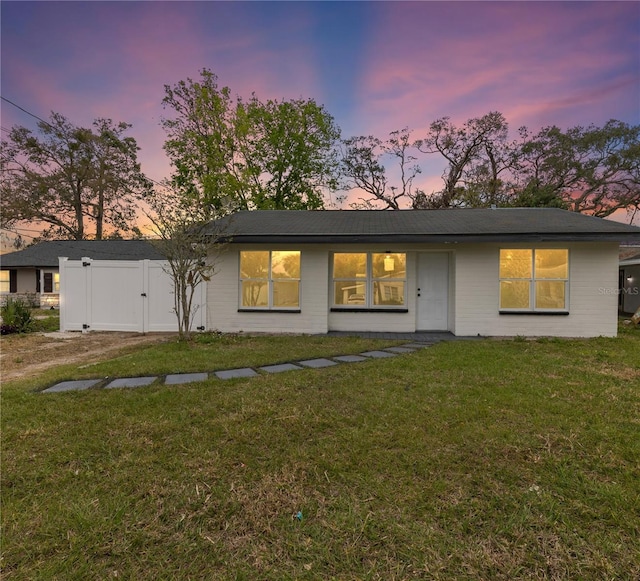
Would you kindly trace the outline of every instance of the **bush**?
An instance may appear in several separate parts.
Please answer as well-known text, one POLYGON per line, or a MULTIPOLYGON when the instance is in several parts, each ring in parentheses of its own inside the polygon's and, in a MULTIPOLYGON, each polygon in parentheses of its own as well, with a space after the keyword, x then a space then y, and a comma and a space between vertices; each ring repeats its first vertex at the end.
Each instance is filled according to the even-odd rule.
POLYGON ((6 335, 10 334, 15 333, 17 332, 17 328, 13 325, 8 325, 4 323, 0 324, 0 335, 6 335))
MULTIPOLYGON (((15 328, 15 332, 22 333, 27 332, 31 329, 33 321, 32 322, 31 310, 27 302, 20 298, 15 298, 7 297, 5 304, 0 309, 0 315, 2 319, 3 326, 10 328, 15 328)), ((3 331, 3 334, 8 334, 3 331)))

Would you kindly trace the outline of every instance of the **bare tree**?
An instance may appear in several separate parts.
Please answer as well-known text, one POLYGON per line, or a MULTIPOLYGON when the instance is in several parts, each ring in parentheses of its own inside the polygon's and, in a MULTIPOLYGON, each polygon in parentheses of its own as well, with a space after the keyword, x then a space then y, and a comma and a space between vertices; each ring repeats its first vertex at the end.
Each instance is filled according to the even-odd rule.
POLYGON ((172 278, 174 287, 174 310, 177 317, 179 337, 185 341, 191 338, 193 318, 197 311, 194 301, 196 291, 199 286, 209 281, 216 271, 217 261, 225 246, 223 241, 224 232, 216 230, 210 219, 210 212, 206 216, 183 204, 183 199, 173 190, 167 188, 154 197, 152 204, 152 213, 147 214, 152 223, 152 228, 157 238, 151 241, 165 257, 168 264, 166 271, 172 278))
POLYGON ((497 144, 505 142, 507 137, 508 125, 502 114, 498 112, 490 112, 482 117, 469 119, 462 127, 456 127, 446 116, 431 123, 427 136, 423 139, 416 141, 415 145, 420 152, 430 154, 437 153, 443 156, 447 164, 442 176, 444 181, 444 188, 430 200, 423 200, 429 207, 452 207, 458 205, 457 200, 464 192, 464 174, 471 171, 474 164, 478 170, 481 166, 494 181, 493 187, 497 186, 497 144), (479 162, 485 154, 485 165, 479 162))
POLYGON ((390 133, 386 142, 372 136, 353 137, 344 141, 345 148, 342 158, 342 171, 345 181, 344 189, 356 189, 365 192, 369 197, 360 199, 351 206, 361 209, 399 209, 403 203, 413 205, 422 192, 413 188, 413 181, 421 171, 416 163, 416 157, 411 153, 412 145, 410 139, 411 133, 407 128, 390 133), (384 163, 389 160, 399 174, 399 187, 390 185, 384 163))

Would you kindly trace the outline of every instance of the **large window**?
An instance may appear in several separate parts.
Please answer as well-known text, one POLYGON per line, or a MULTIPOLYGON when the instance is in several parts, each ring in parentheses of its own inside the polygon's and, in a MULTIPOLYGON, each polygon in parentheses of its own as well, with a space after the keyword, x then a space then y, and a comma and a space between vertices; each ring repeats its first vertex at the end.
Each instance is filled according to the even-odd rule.
POLYGON ((334 253, 333 258, 333 306, 340 308, 383 308, 404 307, 406 303, 405 291, 406 287, 406 253, 334 253))
POLYGON ((240 278, 241 296, 240 303, 242 309, 279 310, 296 310, 300 308, 300 251, 241 251, 240 256, 240 278))
POLYGON ((500 309, 504 311, 566 311, 568 307, 568 275, 569 269, 567 249, 501 249, 500 254, 500 309))

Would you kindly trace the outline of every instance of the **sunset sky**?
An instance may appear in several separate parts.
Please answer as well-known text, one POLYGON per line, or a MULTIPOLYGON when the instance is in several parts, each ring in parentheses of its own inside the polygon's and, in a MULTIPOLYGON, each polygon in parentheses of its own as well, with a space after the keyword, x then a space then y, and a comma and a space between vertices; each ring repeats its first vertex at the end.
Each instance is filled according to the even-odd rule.
MULTIPOLYGON (((68 117, 75 124, 88 126, 96 116, 134 124, 129 134, 138 140, 143 171, 156 181, 169 176, 170 168, 162 148, 165 135, 160 126, 164 85, 199 76, 199 69, 210 68, 234 93, 248 98, 254 91, 260 99, 312 98, 324 105, 342 130, 343 137, 368 133, 384 138, 390 131, 408 126, 417 138, 434 119, 448 115, 456 124, 496 109, 505 115, 513 132, 523 124, 536 131, 544 126, 601 125, 613 118, 635 124, 640 123, 640 2, 250 2, 38 2, 2 0, 1 7, 1 95, 44 119, 54 110, 68 117)), ((1 115, 3 133, 14 124, 35 127, 34 118, 3 101, 1 115)), ((425 183, 438 187, 440 168, 434 166, 424 174, 425 183)))

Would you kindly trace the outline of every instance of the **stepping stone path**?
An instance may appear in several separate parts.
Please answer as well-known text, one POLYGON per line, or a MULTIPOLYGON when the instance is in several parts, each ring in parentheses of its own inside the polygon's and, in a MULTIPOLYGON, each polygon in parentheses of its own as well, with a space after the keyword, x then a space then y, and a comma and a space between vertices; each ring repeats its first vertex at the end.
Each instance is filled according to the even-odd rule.
MULTIPOLYGON (((262 366, 254 369, 249 367, 235 369, 196 373, 171 374, 164 377, 163 385, 179 385, 203 381, 213 378, 222 380, 260 376, 260 372, 270 374, 299 370, 306 368, 323 368, 345 363, 355 363, 373 359, 389 358, 402 354, 410 353, 428 347, 436 343, 430 343, 411 343, 400 346, 366 352, 356 355, 345 355, 328 358, 320 358, 280 364, 262 366)), ((112 389, 117 388, 137 388, 161 382, 163 376, 117 378, 110 381, 99 379, 63 381, 44 390, 39 393, 55 393, 69 391, 79 391, 94 388, 112 389)))

